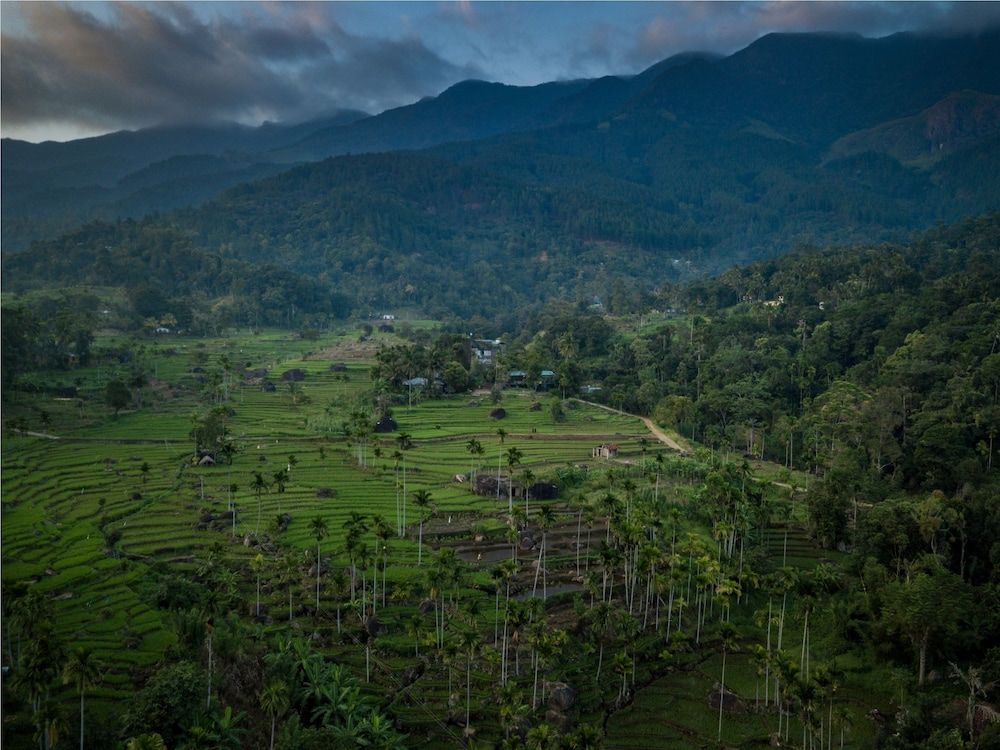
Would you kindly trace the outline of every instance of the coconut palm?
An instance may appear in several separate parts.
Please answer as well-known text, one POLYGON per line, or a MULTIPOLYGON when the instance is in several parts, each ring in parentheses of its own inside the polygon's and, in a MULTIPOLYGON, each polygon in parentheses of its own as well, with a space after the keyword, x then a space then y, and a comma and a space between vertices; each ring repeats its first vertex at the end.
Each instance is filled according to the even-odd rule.
POLYGON ((419 657, 419 645, 421 636, 424 631, 424 625, 423 618, 419 613, 415 613, 408 619, 406 624, 407 632, 414 640, 415 652, 415 657, 419 657))
POLYGON ((319 516, 315 516, 310 523, 310 530, 317 543, 316 552, 316 614, 318 618, 320 610, 320 587, 321 565, 321 552, 320 543, 328 534, 328 526, 326 520, 319 516))
POLYGON ((45 700, 34 713, 34 719, 37 729, 35 738, 45 750, 49 750, 57 745, 61 735, 66 728, 65 709, 62 704, 54 700, 45 700))
POLYGON ((260 602, 261 580, 261 576, 265 565, 265 561, 262 553, 258 553, 255 557, 251 559, 251 568, 255 574, 256 578, 256 594, 255 617, 260 617, 260 602))
MULTIPOLYGON (((386 575, 387 561, 390 553, 389 542, 393 532, 387 521, 381 515, 377 515, 372 518, 376 540, 376 551, 374 577, 374 583, 377 584, 379 559, 381 559, 382 569, 382 605, 385 606, 386 575)), ((373 613, 377 585, 373 585, 373 613)))
POLYGON ((467 451, 469 452, 472 457, 472 462, 470 466, 470 481, 475 482, 476 466, 476 459, 483 454, 484 450, 480 441, 475 438, 471 438, 466 444, 467 451))
POLYGON ((473 660, 478 652, 480 641, 480 636, 475 630, 470 628, 462 632, 460 636, 460 648, 466 654, 467 668, 467 691, 466 722, 465 724, 467 731, 470 725, 471 697, 471 668, 473 660))
POLYGON ((288 686, 284 681, 278 680, 266 685, 260 696, 260 706, 269 716, 271 721, 270 742, 270 750, 274 750, 276 722, 290 708, 290 699, 288 686))
POLYGON ((422 531, 424 520, 423 510, 430 505, 431 495, 429 491, 425 489, 420 489, 413 492, 413 502, 420 510, 420 517, 418 535, 418 565, 422 565, 422 531))
POLYGON ((97 685, 102 677, 102 664, 89 649, 81 647, 72 651, 63 669, 63 682, 74 686, 79 693, 80 699, 80 748, 83 750, 84 744, 84 722, 85 692, 87 688, 97 685))
POLYGON ((255 534, 259 534, 262 509, 261 495, 268 490, 269 485, 260 472, 254 472, 254 478, 250 485, 250 489, 255 493, 257 499, 258 509, 258 514, 255 534))
POLYGON ((273 486, 275 486, 279 495, 279 505, 278 509, 280 515, 281 509, 280 495, 284 493, 289 477, 285 469, 281 469, 273 473, 272 477, 273 479, 273 486))
POLYGON ((725 676, 727 652, 737 650, 738 646, 736 628, 730 622, 723 622, 720 627, 720 634, 722 645, 722 671, 720 684, 719 705, 718 730, 717 741, 721 743, 722 733, 723 711, 725 695, 725 676))
POLYGON ((508 432, 502 427, 498 427, 496 431, 498 439, 499 450, 498 451, 498 458, 496 499, 499 503, 500 497, 500 486, 501 468, 503 456, 503 447, 508 432))
POLYGON ((287 586, 288 596, 288 611, 289 623, 293 618, 293 603, 292 599, 293 589, 293 585, 298 575, 298 564, 295 556, 289 552, 281 556, 278 561, 278 578, 280 583, 287 586))
POLYGON ((511 446, 506 452, 506 461, 508 468, 508 487, 509 503, 508 512, 511 512, 513 508, 512 500, 513 494, 513 468, 521 462, 523 454, 516 446, 511 446))
POLYGON ((543 588, 543 598, 547 598, 547 588, 545 567, 546 563, 545 553, 546 549, 546 537, 548 529, 551 528, 555 521, 555 515, 550 505, 545 505, 540 510, 538 514, 538 525, 542 532, 539 557, 534 580, 532 595, 534 596, 537 589, 537 585, 539 572, 542 572, 543 588))
POLYGON ((970 666, 965 672, 955 662, 949 662, 953 678, 960 682, 968 691, 966 717, 968 725, 970 741, 975 743, 975 720, 977 712, 979 698, 983 698, 997 685, 998 681, 987 681, 983 679, 983 669, 970 666))
POLYGON ((526 516, 530 515, 529 503, 530 493, 530 489, 534 481, 535 477, 534 473, 529 469, 526 468, 522 473, 522 485, 524 493, 525 505, 525 512, 526 516))

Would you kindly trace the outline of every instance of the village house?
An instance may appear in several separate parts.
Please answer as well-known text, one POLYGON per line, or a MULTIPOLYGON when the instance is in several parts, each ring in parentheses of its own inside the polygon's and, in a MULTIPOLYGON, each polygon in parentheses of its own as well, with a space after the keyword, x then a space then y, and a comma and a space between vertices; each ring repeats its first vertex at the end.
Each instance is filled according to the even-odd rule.
POLYGON ((477 363, 481 365, 490 365, 499 354, 502 347, 502 343, 500 339, 493 340, 487 339, 472 339, 471 344, 471 352, 477 363))
POLYGON ((607 460, 615 458, 618 456, 619 446, 613 443, 606 443, 592 448, 592 458, 607 460))

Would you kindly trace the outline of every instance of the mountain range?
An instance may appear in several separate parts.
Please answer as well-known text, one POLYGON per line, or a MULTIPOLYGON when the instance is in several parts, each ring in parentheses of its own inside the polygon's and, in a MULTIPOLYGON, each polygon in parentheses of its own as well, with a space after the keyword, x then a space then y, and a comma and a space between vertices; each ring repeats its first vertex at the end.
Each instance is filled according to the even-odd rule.
POLYGON ((669 58, 638 75, 517 87, 481 81, 464 81, 433 97, 373 116, 350 112, 295 126, 165 128, 115 134, 63 144, 3 141, 3 235, 5 251, 24 250, 33 239, 45 239, 22 253, 5 257, 4 288, 67 283, 96 274, 98 252, 104 279, 121 243, 120 263, 164 265, 150 256, 171 252, 163 232, 182 237, 187 251, 277 266, 346 292, 356 306, 409 301, 437 313, 481 314, 553 295, 600 295, 614 279, 642 289, 695 273, 780 254, 797 246, 899 238, 932 225, 1000 208, 1000 31, 971 36, 896 35, 879 39, 823 34, 771 34, 729 57, 692 53, 669 58), (147 217, 142 223, 161 238, 154 248, 133 248, 144 234, 115 224, 59 235, 87 221, 147 217))

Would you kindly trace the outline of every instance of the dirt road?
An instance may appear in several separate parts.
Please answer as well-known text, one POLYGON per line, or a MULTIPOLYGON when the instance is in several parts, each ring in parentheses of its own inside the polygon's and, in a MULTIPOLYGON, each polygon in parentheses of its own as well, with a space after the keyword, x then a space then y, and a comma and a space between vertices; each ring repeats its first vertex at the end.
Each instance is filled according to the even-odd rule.
POLYGON ((604 405, 576 398, 575 401, 608 411, 613 413, 638 419, 640 419, 659 442, 678 452, 685 452, 686 450, 672 438, 666 434, 649 418, 632 414, 604 405))

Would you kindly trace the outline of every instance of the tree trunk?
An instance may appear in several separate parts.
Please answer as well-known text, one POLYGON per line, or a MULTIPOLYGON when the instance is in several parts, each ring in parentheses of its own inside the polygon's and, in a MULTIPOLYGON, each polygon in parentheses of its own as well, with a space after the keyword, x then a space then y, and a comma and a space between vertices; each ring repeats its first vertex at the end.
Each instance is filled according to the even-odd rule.
POLYGON ((724 697, 725 674, 727 650, 724 644, 723 650, 722 671, 720 686, 718 728, 718 736, 717 741, 721 743, 723 715, 724 697))
POLYGON ((545 542, 545 533, 543 532, 539 555, 533 584, 532 597, 536 596, 538 579, 543 566, 543 558, 545 542))
POLYGON ((272 714, 271 721, 270 746, 270 750, 274 750, 275 736, 276 718, 276 714, 272 714))
POLYGON ((206 710, 210 709, 211 701, 212 675, 213 660, 212 641, 212 636, 209 634, 207 643, 208 647, 208 668, 207 691, 206 710))
POLYGON ((467 697, 466 720, 465 726, 467 730, 470 725, 471 694, 471 653, 467 663, 467 697))
POLYGON ((80 750, 84 750, 84 692, 81 688, 80 697, 80 750))
POLYGON ((929 638, 929 634, 925 631, 920 641, 919 650, 919 661, 918 684, 922 686, 925 681, 926 659, 929 638))
POLYGON ((533 684, 532 709, 534 710, 538 708, 537 699, 538 671, 539 671, 540 657, 539 659, 536 655, 535 662, 533 684))

